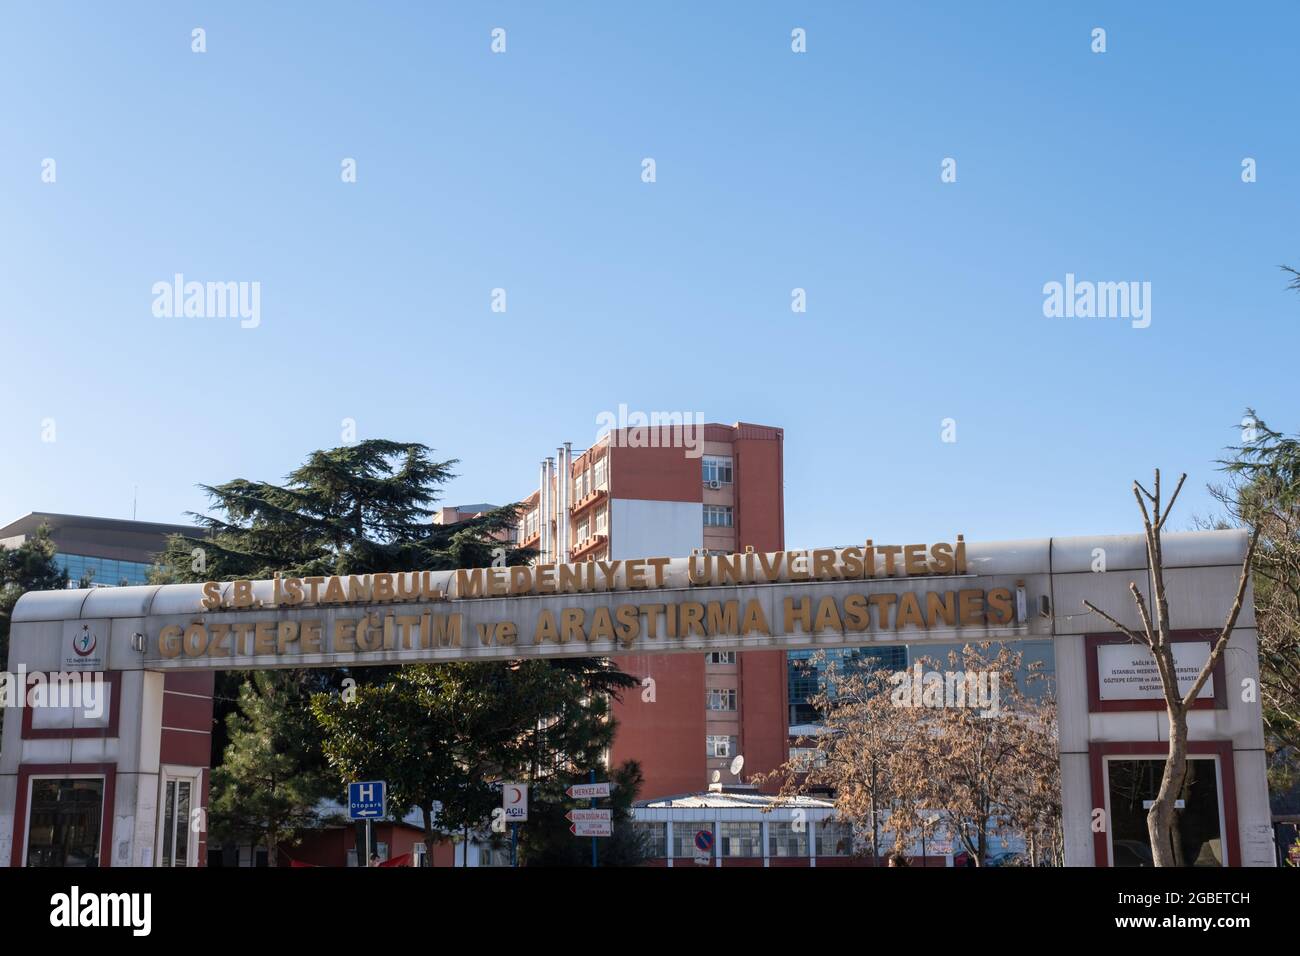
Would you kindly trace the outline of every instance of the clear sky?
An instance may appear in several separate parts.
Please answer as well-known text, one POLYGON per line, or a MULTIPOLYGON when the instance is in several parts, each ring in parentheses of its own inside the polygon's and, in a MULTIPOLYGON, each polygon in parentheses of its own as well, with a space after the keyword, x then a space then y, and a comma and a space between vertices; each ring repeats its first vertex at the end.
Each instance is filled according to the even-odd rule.
POLYGON ((1203 489, 1250 404, 1275 428, 1300 428, 1296 375, 1300 299, 1277 266, 1300 265, 1300 125, 1296 121, 1300 4, 966 3, 41 3, 0 4, 0 525, 34 509, 129 518, 137 485, 139 519, 173 521, 207 504, 196 483, 281 478, 314 449, 340 444, 345 417, 361 436, 423 441, 461 464, 446 503, 516 500, 534 488, 538 461, 565 440, 588 446, 602 410, 680 411, 784 427, 787 541, 793 546, 876 540, 994 539, 1138 530, 1130 483, 1157 466, 1190 474, 1174 527, 1211 507, 1203 489), (198 282, 260 282, 260 325, 242 329, 237 318, 155 317, 153 285, 178 273, 198 282), (1044 285, 1079 280, 1151 283, 1149 328, 1121 319, 1044 317, 1044 285), (807 53, 791 52, 793 28, 806 29, 807 53), (956 159, 957 182, 940 182, 943 159, 956 159), (807 312, 791 311, 793 288, 806 288, 807 312), (506 289, 507 312, 491 311, 492 289, 506 289), (206 29, 206 53, 191 51, 193 28, 206 29), (1094 27, 1106 29, 1106 53, 1092 53, 1094 27), (356 159, 357 182, 342 182, 343 159, 356 159), (506 53, 490 50, 495 27, 506 30, 506 53), (1241 181, 1245 157, 1256 160, 1257 182, 1241 181), (656 182, 641 181, 645 157, 656 160, 656 182), (956 442, 942 441, 943 419, 956 420, 956 442))

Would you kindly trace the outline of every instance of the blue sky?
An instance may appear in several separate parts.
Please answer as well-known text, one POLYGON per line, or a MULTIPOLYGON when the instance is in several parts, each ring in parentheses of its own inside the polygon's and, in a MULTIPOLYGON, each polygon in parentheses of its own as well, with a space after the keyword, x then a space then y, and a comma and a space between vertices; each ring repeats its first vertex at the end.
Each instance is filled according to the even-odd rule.
POLYGON ((140 519, 174 521, 206 505, 196 483, 284 476, 313 449, 340 444, 342 419, 356 419, 358 436, 422 441, 461 463, 446 503, 514 500, 531 491, 539 460, 566 439, 587 446, 602 410, 686 411, 786 429, 786 537, 791 546, 878 540, 992 539, 1137 530, 1130 483, 1156 467, 1190 474, 1174 527, 1211 508, 1203 489, 1248 404, 1284 431, 1300 428, 1294 380, 1300 304, 1277 265, 1300 265, 1300 128, 1294 121, 1300 5, 1051 4, 663 3, 104 4, 43 2, 0 5, 0 362, 0 524, 33 510, 129 517, 137 485, 140 519), (1152 283, 1150 328, 1124 320, 1044 318, 1042 287, 1065 278, 1152 283), (191 280, 260 282, 262 320, 154 317, 152 286, 178 273, 191 280), (807 29, 807 54, 790 52, 792 28, 807 29), (792 288, 807 289, 808 312, 791 312, 792 288), (343 158, 357 159, 357 183, 340 182, 343 158), (957 182, 939 181, 943 158, 957 159, 957 182), (506 29, 506 54, 490 52, 492 28, 506 29), (1242 158, 1257 160, 1258 182, 1241 182, 1242 158), (207 30, 207 53, 191 52, 192 28, 207 30), (1090 52, 1093 27, 1107 30, 1105 54, 1090 52), (507 289, 506 313, 489 310, 495 287, 507 289), (642 158, 655 158, 657 182, 641 182, 642 158), (942 419, 956 419, 957 442, 941 442, 942 419), (41 182, 43 159, 56 160, 57 182, 41 182))

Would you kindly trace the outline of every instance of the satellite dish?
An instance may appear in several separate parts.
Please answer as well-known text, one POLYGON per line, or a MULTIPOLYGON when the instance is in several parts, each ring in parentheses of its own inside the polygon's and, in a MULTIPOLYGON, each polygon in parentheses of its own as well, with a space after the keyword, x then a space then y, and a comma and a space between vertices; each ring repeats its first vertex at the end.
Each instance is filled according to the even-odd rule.
POLYGON ((721 778, 720 771, 714 770, 711 776, 711 782, 716 784, 720 782, 721 778))
POLYGON ((743 755, 737 755, 732 762, 730 766, 730 771, 733 776, 739 776, 744 764, 744 759, 743 755))

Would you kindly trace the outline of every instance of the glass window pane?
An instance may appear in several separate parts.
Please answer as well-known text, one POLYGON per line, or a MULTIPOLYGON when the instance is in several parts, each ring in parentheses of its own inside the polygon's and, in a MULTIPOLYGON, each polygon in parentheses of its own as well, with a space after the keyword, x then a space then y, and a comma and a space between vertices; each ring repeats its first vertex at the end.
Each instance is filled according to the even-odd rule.
POLYGON ((163 832, 162 850, 160 864, 165 867, 172 867, 173 855, 173 836, 175 828, 176 790, 176 781, 168 781, 165 786, 165 806, 162 824, 163 832))
MULTIPOLYGON (((1164 764, 1162 760, 1109 759, 1107 763, 1110 806, 1113 865, 1117 867, 1150 867, 1154 865, 1147 825, 1147 815, 1150 803, 1158 793, 1164 764)), ((1215 867, 1224 865, 1224 852, 1218 808, 1217 764, 1211 758, 1189 758, 1183 788, 1177 798, 1183 805, 1174 808, 1171 838, 1173 855, 1178 866, 1215 867)))
POLYGON ((176 816, 176 839, 175 866, 188 866, 188 853, 190 826, 190 799, 191 783, 187 781, 175 781, 178 789, 176 816))
POLYGON ((28 838, 27 865, 35 867, 98 867, 99 859, 103 788, 103 781, 99 779, 33 779, 31 783, 31 800, 28 816, 28 838))

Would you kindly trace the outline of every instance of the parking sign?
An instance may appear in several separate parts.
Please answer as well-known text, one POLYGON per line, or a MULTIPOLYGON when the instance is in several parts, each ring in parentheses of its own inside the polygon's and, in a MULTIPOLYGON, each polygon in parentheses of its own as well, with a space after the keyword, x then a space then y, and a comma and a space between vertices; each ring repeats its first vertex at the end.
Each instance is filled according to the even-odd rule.
POLYGON ((379 819, 386 816, 386 783, 382 781, 348 783, 348 810, 349 820, 379 819))

